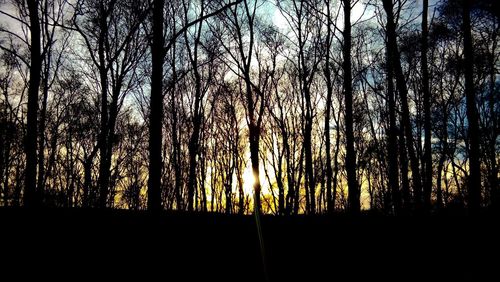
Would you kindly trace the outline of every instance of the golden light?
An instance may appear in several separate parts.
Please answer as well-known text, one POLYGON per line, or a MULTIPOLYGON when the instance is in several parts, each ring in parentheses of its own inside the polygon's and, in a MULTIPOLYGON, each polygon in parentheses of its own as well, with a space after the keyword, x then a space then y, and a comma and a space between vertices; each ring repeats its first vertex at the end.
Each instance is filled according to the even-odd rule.
POLYGON ((243 189, 245 194, 248 195, 253 195, 253 187, 255 180, 252 170, 251 166, 247 166, 244 171, 242 176, 243 178, 243 189))

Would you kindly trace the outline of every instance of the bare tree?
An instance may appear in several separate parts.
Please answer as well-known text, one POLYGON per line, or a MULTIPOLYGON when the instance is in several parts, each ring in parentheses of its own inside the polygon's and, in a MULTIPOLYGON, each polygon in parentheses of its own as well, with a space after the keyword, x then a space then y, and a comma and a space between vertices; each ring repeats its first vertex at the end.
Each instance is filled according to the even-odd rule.
POLYGON ((345 106, 346 145, 346 166, 349 194, 349 209, 352 214, 356 214, 360 212, 360 195, 358 183, 356 177, 356 155, 354 147, 353 119, 352 84, 351 57, 351 19, 350 15, 351 11, 351 0, 344 0, 343 3, 344 18, 343 43, 343 79, 345 106))
POLYGON ((468 129, 467 135, 469 142, 469 147, 468 151, 469 163, 468 196, 468 202, 469 208, 472 213, 476 213, 480 209, 481 193, 481 180, 480 159, 479 136, 479 121, 478 112, 476 106, 476 96, 474 87, 473 72, 473 57, 470 13, 471 5, 471 1, 467 0, 464 0, 462 9, 463 17, 463 31, 464 61, 465 65, 470 66, 465 68, 465 91, 467 111, 468 129))
POLYGON ((419 162, 414 149, 414 141, 408 103, 408 90, 405 77, 401 65, 400 55, 397 42, 396 24, 394 16, 394 6, 392 0, 383 0, 383 6, 386 14, 387 54, 391 68, 395 76, 397 89, 400 96, 402 124, 405 140, 406 138, 406 147, 409 157, 412 175, 412 179, 414 195, 414 199, 417 209, 421 211, 422 195, 422 189, 419 162))
POLYGON ((29 0, 27 3, 29 12, 31 45, 30 68, 30 78, 28 94, 27 127, 25 143, 26 166, 25 177, 24 205, 29 207, 35 205, 36 201, 36 182, 37 142, 36 142, 38 134, 37 118, 38 108, 38 96, 40 84, 41 66, 42 61, 41 54, 41 46, 39 12, 39 1, 35 0, 29 0))
POLYGON ((428 47, 428 0, 423 1, 422 23, 421 56, 422 87, 424 104, 424 128, 425 132, 424 149, 424 160, 423 164, 424 168, 423 204, 426 211, 430 209, 431 203, 431 197, 433 178, 432 156, 431 143, 431 95, 429 87, 429 76, 427 55, 428 47))

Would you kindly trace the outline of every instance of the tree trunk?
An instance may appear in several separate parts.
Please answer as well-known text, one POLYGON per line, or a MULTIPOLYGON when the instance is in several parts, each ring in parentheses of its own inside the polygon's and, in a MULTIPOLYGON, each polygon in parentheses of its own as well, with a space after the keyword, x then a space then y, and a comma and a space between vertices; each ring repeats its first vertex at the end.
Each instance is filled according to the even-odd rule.
POLYGON ((92 178, 91 174, 92 160, 94 160, 90 158, 85 160, 84 165, 84 176, 83 195, 82 206, 85 208, 90 207, 90 194, 92 178))
POLYGON ((393 74, 392 70, 390 66, 389 57, 386 63, 387 63, 387 81, 388 89, 387 93, 388 97, 389 122, 388 139, 387 145, 388 163, 388 180, 392 195, 392 201, 394 209, 395 214, 399 214, 401 211, 401 197, 399 181, 398 166, 397 147, 398 149, 397 138, 398 130, 396 124, 396 106, 394 94, 394 89, 393 74))
POLYGON ((0 198, 0 205, 7 206, 6 196, 7 192, 7 187, 3 185, 7 176, 4 168, 8 167, 6 160, 8 156, 6 153, 5 147, 7 131, 7 123, 4 117, 3 112, 0 112, 0 198))
POLYGON ((308 97, 306 104, 306 112, 304 132, 304 143, 305 165, 305 174, 306 200, 307 212, 311 214, 315 214, 315 187, 313 171, 312 150, 312 116, 310 106, 310 97, 309 91, 304 91, 307 92, 304 96, 308 97))
POLYGON ((25 143, 26 166, 25 175, 24 205, 27 207, 33 206, 37 200, 36 197, 36 176, 37 154, 37 122, 38 100, 38 94, 40 83, 41 60, 40 25, 38 11, 38 0, 28 0, 27 3, 29 12, 31 45, 30 72, 30 77, 28 93, 27 124, 27 129, 25 143))
MULTIPOLYGON (((303 140, 305 163, 305 172, 304 170, 305 182, 306 213, 313 214, 315 213, 315 184, 312 153, 312 134, 313 118, 310 88, 310 78, 313 75, 307 65, 308 60, 306 52, 306 36, 304 35, 303 24, 304 3, 301 1, 299 7, 294 2, 294 6, 296 10, 295 14, 298 19, 297 20, 298 54, 298 60, 297 65, 299 70, 300 88, 303 99, 305 102, 305 114, 302 115, 303 121, 303 140)), ((300 193, 297 188, 297 193, 300 193)))
POLYGON ((425 210, 429 211, 431 207, 432 177, 433 173, 432 164, 431 137, 431 94, 430 92, 427 53, 428 47, 428 25, 427 21, 428 13, 428 0, 423 0, 422 27, 422 40, 421 53, 422 59, 421 63, 422 73, 422 82, 424 114, 424 129, 425 133, 424 148, 424 178, 423 201, 425 210))
MULTIPOLYGON (((200 183, 201 201, 201 208, 202 212, 207 212, 207 198, 205 186, 206 176, 206 164, 207 160, 206 155, 206 149, 204 149, 202 154, 200 168, 202 172, 200 183)), ((203 149, 203 144, 202 147, 203 149)))
POLYGON ((400 165, 401 175, 402 197, 402 208, 405 213, 409 212, 411 202, 410 199, 410 191, 408 175, 408 162, 406 146, 405 138, 404 133, 402 129, 398 130, 399 134, 399 147, 400 165))
POLYGON ((333 175, 331 155, 330 125, 331 106, 332 102, 333 88, 330 65, 330 55, 331 33, 332 35, 331 24, 332 26, 331 19, 330 6, 328 2, 326 6, 328 19, 327 24, 327 35, 326 39, 327 45, 326 55, 325 76, 327 83, 326 111, 325 114, 325 128, 324 126, 325 134, 326 165, 326 191, 327 213, 333 213, 334 207, 332 197, 332 179, 333 175))
POLYGON ((303 146, 301 150, 300 156, 298 162, 298 169, 295 171, 298 171, 298 176, 296 181, 294 181, 295 186, 294 189, 294 200, 293 211, 294 215, 297 215, 299 211, 300 207, 300 189, 303 171, 304 161, 304 157, 305 151, 303 146))
POLYGON ((239 148, 238 150, 239 142, 239 134, 237 129, 235 133, 236 134, 236 138, 234 147, 233 148, 233 161, 236 165, 236 175, 238 183, 238 193, 239 197, 238 206, 238 214, 243 215, 244 213, 244 199, 245 197, 243 187, 243 179, 242 174, 243 174, 241 161, 241 157, 239 154, 239 148))
MULTIPOLYGON (((172 124, 171 128, 172 140, 172 155, 174 170, 175 179, 174 188, 174 193, 176 204, 177 210, 182 210, 183 206, 182 195, 181 191, 182 181, 182 173, 180 160, 181 158, 181 146, 179 138, 178 127, 177 107, 176 102, 176 89, 175 84, 172 88, 171 99, 171 112, 172 124)), ((173 81, 177 81, 177 76, 176 65, 174 62, 172 65, 172 71, 173 81)), ((176 45, 175 42, 172 46, 172 50, 175 55, 176 49, 176 45)))
MULTIPOLYGON (((448 152, 448 130, 447 126, 448 122, 448 110, 446 105, 444 105, 442 112, 443 117, 442 122, 443 125, 441 129, 443 137, 441 141, 442 143, 442 147, 441 154, 438 165, 437 177, 436 204, 437 209, 440 210, 443 205, 443 197, 441 180, 442 178, 442 173, 447 156, 448 152)), ((447 177, 447 173, 445 171, 445 182, 447 177)))
POLYGON ((420 211, 422 206, 422 189, 420 172, 418 159, 415 153, 413 138, 412 127, 410 119, 408 100, 408 91, 400 60, 400 56, 397 43, 396 26, 393 13, 393 4, 392 0, 383 0, 383 4, 387 19, 386 27, 387 37, 387 53, 391 63, 391 67, 394 72, 396 80, 396 84, 400 97, 401 103, 402 125, 406 141, 406 145, 410 161, 410 165, 412 174, 412 180, 415 205, 416 209, 420 211))
POLYGON ((468 201, 468 206, 471 213, 475 213, 480 209, 481 191, 480 152, 479 143, 479 120, 477 108, 476 109, 475 92, 473 78, 473 57, 470 15, 470 0, 463 0, 463 13, 464 55, 465 74, 465 91, 467 112, 469 148, 468 152, 469 162, 468 201))
POLYGON ((4 163, 5 165, 3 169, 3 176, 4 176, 2 184, 3 186, 3 197, 4 205, 9 206, 10 191, 9 190, 9 177, 8 177, 10 169, 9 168, 10 159, 11 157, 10 152, 10 148, 11 146, 10 141, 7 141, 7 144, 5 144, 5 152, 4 163))
POLYGON ((161 180, 162 158, 161 154, 162 142, 162 128, 163 106, 163 63, 164 59, 163 14, 164 0, 153 0, 153 37, 151 49, 152 55, 152 70, 151 85, 150 110, 149 133, 149 168, 148 191, 148 210, 158 212, 162 209, 161 201, 161 180))
POLYGON ((495 111, 495 106, 496 100, 495 96, 496 94, 495 89, 496 85, 495 78, 495 68, 492 64, 491 68, 490 81, 490 87, 489 110, 492 124, 491 125, 491 136, 489 144, 489 155, 491 166, 489 176, 489 180, 491 200, 491 204, 495 207, 497 207, 500 199, 498 188, 498 167, 496 157, 496 142, 498 134, 497 121, 497 115, 495 111))
POLYGON ((336 121, 337 126, 336 129, 335 151, 333 161, 334 159, 333 178, 333 188, 332 203, 333 209, 335 209, 337 194, 338 181, 339 163, 338 156, 340 149, 340 123, 339 125, 341 109, 339 109, 336 121))
POLYGON ((350 20, 351 6, 351 0, 343 0, 344 15, 343 48, 343 81, 345 105, 346 146, 346 167, 348 186, 348 194, 349 212, 353 214, 358 214, 360 211, 360 193, 358 183, 356 177, 356 155, 354 145, 353 118, 353 106, 352 83, 351 58, 351 24, 350 20))
POLYGON ((288 188, 286 196, 286 214, 291 216, 294 210, 295 188, 294 190, 295 185, 294 176, 292 168, 291 151, 290 149, 288 133, 286 129, 284 121, 281 121, 280 127, 281 129, 281 135, 284 148, 285 152, 286 170, 287 176, 287 188, 288 188))
POLYGON ((250 152, 251 156, 251 163, 254 180, 253 189, 254 187, 254 203, 255 213, 260 213, 261 207, 260 195, 261 191, 259 164, 259 149, 260 129, 255 123, 252 119, 249 125, 250 152))
POLYGON ((108 194, 109 174, 110 174, 107 163, 108 137, 108 108, 107 101, 108 87, 107 66, 106 68, 105 42, 107 35, 107 12, 105 11, 104 4, 101 2, 99 6, 100 11, 99 26, 100 30, 99 35, 98 47, 99 67, 99 71, 101 87, 101 118, 99 142, 100 148, 99 179, 99 208, 106 208, 108 194))
POLYGON ((104 165, 105 167, 103 168, 106 173, 107 184, 106 186, 107 188, 104 193, 105 197, 100 197, 101 207, 107 207, 109 200, 112 204, 112 196, 110 200, 109 197, 108 196, 111 188, 114 188, 114 184, 109 182, 110 178, 112 156, 114 144, 116 143, 115 128, 118 115, 118 106, 119 94, 121 90, 122 84, 122 80, 123 79, 119 78, 114 86, 112 90, 112 98, 111 102, 109 106, 109 117, 107 129, 107 141, 106 156, 104 165), (104 205, 102 204, 104 200, 104 205))
POLYGON ((283 172, 283 168, 282 153, 278 153, 278 169, 276 183, 277 181, 278 191, 278 214, 281 215, 285 215, 285 197, 284 193, 283 172))
MULTIPOLYGON (((235 164, 231 165, 231 156, 227 157, 228 162, 227 163, 227 170, 224 181, 225 191, 225 212, 226 214, 230 214, 232 210, 233 203, 232 202, 232 189, 233 179, 232 179, 234 171, 234 165, 235 164)), ((228 148, 232 145, 228 144, 228 148)))
MULTIPOLYGON (((498 119, 497 114, 495 110, 496 103, 498 103, 498 95, 496 91, 496 75, 495 56, 491 55, 490 62, 489 70, 490 68, 489 102, 488 100, 489 108, 489 112, 491 123, 491 137, 488 144, 489 148, 489 157, 491 165, 490 164, 489 180, 491 203, 493 207, 497 207, 500 199, 498 188, 498 167, 496 157, 496 144, 498 133, 498 119)), ((498 40, 498 33, 494 32, 492 40, 493 42, 492 51, 492 55, 497 48, 498 40)), ((500 20, 498 17, 494 17, 495 22, 498 29, 498 21, 500 20)))
MULTIPOLYGON (((189 146, 189 167, 188 190, 188 211, 193 211, 193 202, 194 192, 196 188, 197 183, 196 178, 196 165, 197 161, 196 159, 199 148, 199 134, 201 123, 201 118, 199 114, 195 114, 193 127, 194 126, 193 132, 190 139, 189 146)), ((198 106, 196 106, 194 111, 198 111, 198 106)))
MULTIPOLYGON (((239 45, 240 53, 245 60, 244 65, 244 75, 246 90, 246 101, 249 121, 248 125, 249 127, 249 142, 251 163, 254 180, 253 189, 254 187, 254 213, 259 215, 261 210, 261 201, 260 197, 261 189, 260 179, 259 156, 260 125, 256 116, 252 87, 250 66, 254 39, 253 19, 249 27, 249 47, 248 56, 245 56, 243 50, 241 34, 239 34, 240 47, 239 45)), ((255 14, 251 15, 248 7, 248 3, 245 1, 245 5, 246 15, 249 20, 252 19, 255 14)))
MULTIPOLYGON (((188 190, 188 211, 193 211, 193 198, 197 183, 196 178, 197 157, 199 149, 199 138, 202 119, 202 114, 200 110, 202 98, 202 93, 201 76, 198 69, 198 42, 200 42, 202 27, 202 21, 200 21, 197 32, 196 39, 194 45, 194 54, 192 54, 188 45, 189 56, 193 69, 195 80, 195 92, 193 118, 193 131, 189 143, 189 167, 188 190)), ((187 37, 187 31, 185 35, 186 42, 188 42, 187 37)), ((204 16, 202 10, 200 18, 204 16)))
POLYGON ((44 69, 44 75, 42 81, 43 86, 42 95, 42 106, 40 114, 39 128, 38 151, 38 168, 37 191, 37 196, 42 202, 43 200, 45 185, 44 181, 45 177, 45 154, 44 150, 45 146, 45 132, 46 122, 47 104, 49 85, 48 85, 50 66, 51 68, 51 50, 47 50, 46 57, 46 63, 44 69))
MULTIPOLYGON (((55 126, 51 129, 52 133, 50 145, 49 147, 51 151, 50 150, 50 154, 48 157, 47 167, 43 176, 43 178, 41 182, 41 187, 45 187, 49 176, 51 176, 53 168, 56 167, 57 145, 58 147, 59 132, 57 124, 56 126, 55 126)), ((72 149, 70 149, 67 154, 71 154, 72 149)), ((43 196, 43 193, 39 193, 40 196, 43 196)), ((72 166, 75 164, 71 164, 72 166)))

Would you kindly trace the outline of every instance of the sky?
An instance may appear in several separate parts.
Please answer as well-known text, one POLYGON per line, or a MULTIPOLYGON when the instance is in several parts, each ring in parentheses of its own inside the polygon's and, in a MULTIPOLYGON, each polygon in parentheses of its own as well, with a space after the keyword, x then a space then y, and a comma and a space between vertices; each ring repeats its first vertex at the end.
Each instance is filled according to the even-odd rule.
MULTIPOLYGON (((273 24, 281 30, 286 32, 289 29, 287 20, 280 10, 276 7, 276 1, 270 1, 265 8, 264 14, 269 15, 273 24)), ((354 23, 358 21, 367 19, 373 16, 373 11, 365 10, 365 6, 364 1, 358 1, 352 9, 351 18, 351 23, 354 23)), ((253 175, 250 162, 248 160, 247 167, 243 172, 244 188, 246 194, 251 194, 253 191, 253 175)), ((16 26, 17 23, 4 15, 0 15, 0 25, 10 25, 11 27, 16 26)), ((260 179, 263 189, 269 189, 265 176, 263 166, 261 160, 261 168, 260 179)), ((336 24, 341 31, 343 27, 342 13, 341 10, 336 24)), ((5 6, 5 4, 0 7, 4 10, 3 11, 14 14, 12 7, 5 6)), ((417 1, 416 3, 417 13, 419 8, 421 9, 421 1, 417 1)), ((438 1, 431 0, 429 4, 432 6, 438 1)), ((331 12, 335 14, 337 11, 336 9, 331 12)), ((429 13, 432 16, 432 7, 429 13)), ((364 201, 363 205, 366 209, 366 204, 364 201)))
MULTIPOLYGON (((361 19, 366 19, 372 16, 374 12, 370 12, 369 10, 365 11, 364 7, 365 5, 359 0, 352 9, 351 14, 351 23, 355 23, 357 21, 361 19)), ((272 14, 272 20, 273 24, 281 29, 288 29, 288 24, 286 19, 282 13, 276 6, 276 0, 275 3, 272 14)), ((341 30, 343 26, 343 21, 340 16, 337 22, 337 25, 341 30)), ((333 13, 338 12, 336 11, 332 11, 333 13)), ((339 13, 342 15, 342 12, 339 13)))

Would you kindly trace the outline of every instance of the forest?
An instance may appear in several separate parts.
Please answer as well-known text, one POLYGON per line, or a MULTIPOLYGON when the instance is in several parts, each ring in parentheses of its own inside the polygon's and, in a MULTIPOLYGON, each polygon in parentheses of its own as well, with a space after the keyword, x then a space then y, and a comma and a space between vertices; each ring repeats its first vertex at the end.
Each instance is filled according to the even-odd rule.
POLYGON ((0 206, 148 210, 283 215, 375 212, 388 215, 431 214, 453 209, 471 214, 499 206, 500 112, 500 47, 500 11, 498 1, 393 0, 149 0, 1 0, 0 9, 0 206))
POLYGON ((192 281, 492 281, 498 276, 500 195, 499 178, 500 144, 500 1, 490 0, 17 0, 0 0, 0 281, 65 280, 112 281, 121 279, 192 281))

